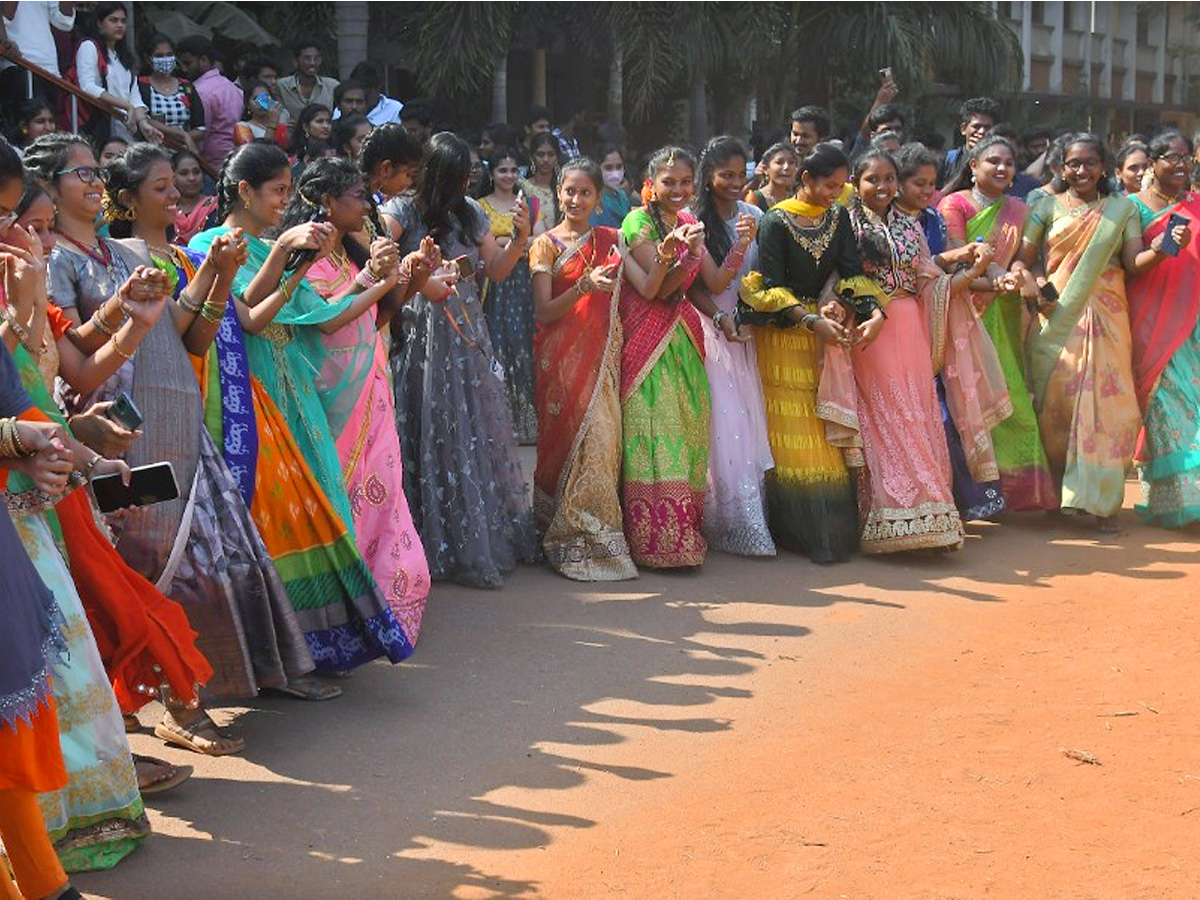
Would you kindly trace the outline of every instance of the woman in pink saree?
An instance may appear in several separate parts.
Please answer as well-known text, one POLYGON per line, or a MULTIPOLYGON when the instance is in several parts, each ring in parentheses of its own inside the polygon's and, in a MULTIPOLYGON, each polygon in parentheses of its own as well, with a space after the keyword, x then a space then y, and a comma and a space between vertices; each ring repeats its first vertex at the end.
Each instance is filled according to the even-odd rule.
POLYGON ((1171 228, 1173 241, 1181 248, 1177 256, 1165 258, 1155 268, 1129 281, 1128 290, 1133 351, 1133 371, 1138 401, 1143 414, 1143 427, 1135 455, 1146 503, 1138 508, 1146 522, 1176 529, 1200 521, 1200 365, 1200 242, 1191 239, 1191 222, 1200 221, 1200 198, 1188 190, 1193 147, 1183 135, 1173 129, 1155 137, 1149 147, 1153 178, 1148 187, 1132 197, 1143 228, 1143 245, 1161 251, 1172 215, 1184 216, 1190 222, 1171 228))
POLYGON ((1060 487, 1060 502, 1064 512, 1093 514, 1101 531, 1117 531, 1116 517, 1124 499, 1125 473, 1132 459, 1141 419, 1132 370, 1132 344, 1125 278, 1152 268, 1162 257, 1157 249, 1143 247, 1141 222, 1130 199, 1108 194, 1106 146, 1093 135, 1080 133, 1065 139, 1061 179, 1067 190, 1038 199, 1030 209, 1016 266, 1029 272, 1021 292, 1029 302, 1040 301, 1040 313, 1031 330, 1029 345, 1030 383, 1051 470, 1060 487))

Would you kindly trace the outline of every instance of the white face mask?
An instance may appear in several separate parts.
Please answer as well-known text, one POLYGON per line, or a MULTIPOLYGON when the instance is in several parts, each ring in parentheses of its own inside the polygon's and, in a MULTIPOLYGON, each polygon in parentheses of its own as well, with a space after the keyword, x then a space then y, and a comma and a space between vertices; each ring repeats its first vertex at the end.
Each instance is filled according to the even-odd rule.
POLYGON ((151 63, 153 70, 161 74, 170 74, 176 69, 176 57, 173 55, 167 56, 153 57, 151 63))
POLYGON ((603 180, 607 186, 614 189, 619 187, 625 176, 625 172, 623 168, 603 171, 603 180))

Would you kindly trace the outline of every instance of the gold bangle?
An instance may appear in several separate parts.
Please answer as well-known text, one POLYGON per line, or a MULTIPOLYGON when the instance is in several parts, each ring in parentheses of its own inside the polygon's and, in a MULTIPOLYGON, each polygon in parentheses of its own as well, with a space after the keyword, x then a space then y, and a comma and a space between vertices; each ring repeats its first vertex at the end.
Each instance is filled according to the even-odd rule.
POLYGON ((127 361, 133 359, 137 349, 132 353, 125 352, 121 347, 119 343, 118 337, 114 334, 111 339, 112 345, 117 354, 127 361))
POLYGON ((15 419, 10 417, 0 419, 0 458, 12 459, 18 456, 13 439, 15 435, 15 419))
POLYGON ((197 302, 190 297, 186 290, 179 293, 177 300, 178 304, 187 312, 191 314, 196 314, 201 312, 203 304, 197 302))
POLYGON ((217 305, 206 301, 203 305, 200 314, 202 318, 211 323, 218 323, 223 317, 227 307, 227 303, 217 305))
POLYGON ((103 313, 104 308, 103 304, 91 315, 90 320, 94 327, 103 335, 110 338, 114 337, 117 329, 110 324, 103 313))

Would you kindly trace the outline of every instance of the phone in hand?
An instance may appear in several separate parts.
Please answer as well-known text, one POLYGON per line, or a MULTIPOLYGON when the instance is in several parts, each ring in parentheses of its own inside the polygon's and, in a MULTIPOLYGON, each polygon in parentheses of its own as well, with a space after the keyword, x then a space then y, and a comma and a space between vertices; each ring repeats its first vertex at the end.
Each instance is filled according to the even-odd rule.
MULTIPOLYGON (((294 272, 299 268, 313 261, 317 253, 317 249, 299 249, 291 252, 285 265, 285 271, 294 272)), ((324 222, 327 218, 323 209, 317 208, 309 219, 310 222, 324 222)))
POLYGON ((611 248, 603 263, 603 265, 613 268, 614 270, 620 265, 622 258, 618 247, 614 244, 611 248))
POLYGON ((460 278, 465 279, 472 277, 476 273, 468 255, 464 254, 455 258, 450 261, 450 265, 457 269, 460 278))
POLYGON ((181 495, 172 465, 169 461, 132 468, 129 486, 123 483, 119 474, 96 476, 90 483, 101 513, 110 513, 123 508, 134 506, 145 506, 176 499, 181 495))
POLYGON ((1174 229, 1180 225, 1187 226, 1191 220, 1187 217, 1177 212, 1171 214, 1167 223, 1163 236, 1160 248, 1164 254, 1174 257, 1178 255, 1180 249, 1173 236, 1174 229))
POLYGON ((107 418, 129 431, 136 431, 144 421, 144 417, 128 393, 123 391, 113 402, 105 414, 107 418))

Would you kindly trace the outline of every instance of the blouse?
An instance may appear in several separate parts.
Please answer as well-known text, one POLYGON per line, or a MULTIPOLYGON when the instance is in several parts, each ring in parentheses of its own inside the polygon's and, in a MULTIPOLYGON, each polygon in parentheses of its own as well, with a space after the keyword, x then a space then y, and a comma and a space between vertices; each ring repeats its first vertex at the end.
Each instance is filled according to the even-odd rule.
POLYGON ((94 97, 98 97, 105 92, 138 108, 146 108, 134 76, 113 51, 106 51, 107 61, 107 72, 102 76, 99 65, 99 49, 96 41, 86 40, 81 43, 76 52, 76 70, 80 86, 84 92, 94 97))

